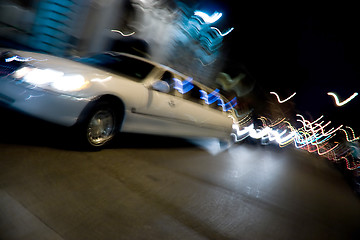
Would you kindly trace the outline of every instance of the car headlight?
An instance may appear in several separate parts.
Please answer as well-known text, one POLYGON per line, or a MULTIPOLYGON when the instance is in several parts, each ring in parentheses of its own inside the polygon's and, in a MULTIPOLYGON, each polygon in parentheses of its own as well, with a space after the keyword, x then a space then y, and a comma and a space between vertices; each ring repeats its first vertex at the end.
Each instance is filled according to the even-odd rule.
POLYGON ((89 81, 86 81, 84 77, 80 74, 66 75, 62 72, 50 69, 43 69, 28 67, 23 67, 14 72, 13 77, 31 85, 38 87, 47 89, 51 89, 61 91, 78 91, 87 88, 89 85, 89 81))

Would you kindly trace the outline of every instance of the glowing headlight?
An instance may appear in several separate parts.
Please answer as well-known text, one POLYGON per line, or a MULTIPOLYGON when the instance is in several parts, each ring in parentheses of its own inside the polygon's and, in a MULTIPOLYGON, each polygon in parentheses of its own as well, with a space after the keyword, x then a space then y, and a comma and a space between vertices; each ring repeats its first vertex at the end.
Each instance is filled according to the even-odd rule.
POLYGON ((85 88, 88 86, 89 82, 86 81, 82 75, 77 74, 75 75, 62 76, 62 78, 55 81, 51 84, 53 88, 63 91, 77 91, 85 88))
POLYGON ((66 75, 62 72, 49 69, 43 69, 24 67, 15 72, 13 76, 18 79, 21 79, 22 81, 35 86, 43 88, 48 88, 57 90, 62 91, 77 91, 86 88, 89 84, 82 75, 77 74, 73 75, 66 75))

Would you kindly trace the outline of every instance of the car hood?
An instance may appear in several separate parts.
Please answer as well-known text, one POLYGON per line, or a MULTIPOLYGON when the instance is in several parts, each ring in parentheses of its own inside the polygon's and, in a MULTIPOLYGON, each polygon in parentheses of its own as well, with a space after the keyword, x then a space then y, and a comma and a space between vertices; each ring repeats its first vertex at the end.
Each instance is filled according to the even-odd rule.
POLYGON ((107 92, 106 87, 104 83, 106 79, 110 79, 116 76, 117 82, 126 81, 128 82, 127 78, 99 69, 95 67, 78 62, 74 60, 69 59, 46 54, 25 51, 4 49, 0 49, 0 52, 9 51, 14 55, 21 57, 23 61, 32 66, 43 69, 49 69, 57 71, 62 72, 66 75, 79 74, 81 75, 90 82, 90 86, 87 88, 79 91, 66 93, 66 94, 78 97, 89 97, 97 95, 100 92, 107 92))
POLYGON ((24 62, 33 66, 44 69, 50 68, 50 69, 63 72, 66 74, 81 74, 85 77, 92 77, 95 75, 100 74, 105 75, 109 73, 88 65, 83 64, 70 59, 55 56, 51 55, 33 52, 24 51, 16 50, 10 50, 13 54, 20 56, 21 58, 25 58, 24 62))

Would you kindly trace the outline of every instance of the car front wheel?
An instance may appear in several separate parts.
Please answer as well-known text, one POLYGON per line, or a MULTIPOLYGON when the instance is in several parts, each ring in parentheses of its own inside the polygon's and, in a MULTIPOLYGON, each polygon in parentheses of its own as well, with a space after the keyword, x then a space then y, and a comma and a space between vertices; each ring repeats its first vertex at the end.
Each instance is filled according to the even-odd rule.
POLYGON ((111 109, 102 109, 95 112, 90 119, 86 130, 87 139, 89 143, 93 146, 101 146, 108 142, 115 136, 116 126, 116 117, 114 113, 111 109))
POLYGON ((87 114, 87 116, 84 120, 80 125, 80 137, 84 140, 81 142, 85 143, 85 147, 89 147, 91 149, 101 149, 105 145, 111 142, 114 138, 118 132, 119 127, 121 119, 120 115, 113 109, 116 109, 115 106, 106 101, 102 101, 95 104, 87 114))

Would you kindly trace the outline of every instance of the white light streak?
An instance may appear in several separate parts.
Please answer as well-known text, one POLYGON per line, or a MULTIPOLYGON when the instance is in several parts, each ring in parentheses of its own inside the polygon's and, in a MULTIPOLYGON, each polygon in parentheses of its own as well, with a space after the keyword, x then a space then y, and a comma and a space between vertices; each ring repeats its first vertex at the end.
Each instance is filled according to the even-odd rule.
POLYGON ((296 95, 296 92, 295 92, 287 98, 283 100, 280 100, 280 99, 279 95, 275 92, 270 92, 270 94, 274 94, 276 96, 279 103, 283 103, 287 101, 296 95))
POLYGON ((355 98, 358 94, 357 92, 353 93, 350 97, 345 100, 341 102, 340 102, 338 97, 335 93, 331 92, 326 93, 328 94, 328 95, 333 97, 335 101, 335 104, 338 106, 342 106, 346 104, 355 98))
POLYGON ((101 79, 103 78, 94 78, 90 80, 92 82, 96 82, 103 83, 111 80, 112 78, 112 76, 108 76, 108 77, 101 79))
POLYGON ((210 28, 218 32, 219 35, 223 37, 229 34, 234 28, 230 28, 229 30, 224 33, 222 33, 219 29, 215 27, 212 27, 210 28))
POLYGON ((118 33, 125 37, 127 37, 131 36, 135 34, 135 32, 134 32, 127 34, 126 34, 119 30, 114 30, 114 29, 110 31, 117 33, 118 33))
POLYGON ((234 121, 232 128, 233 129, 232 134, 236 143, 249 137, 260 140, 261 144, 265 145, 273 143, 277 143, 280 147, 284 147, 292 143, 296 148, 308 151, 310 153, 316 153, 320 156, 325 157, 334 162, 344 161, 348 170, 360 169, 360 163, 359 158, 360 154, 357 145, 354 148, 354 144, 360 144, 356 142, 360 137, 355 137, 355 134, 352 128, 346 127, 350 131, 349 135, 342 125, 336 128, 332 127, 328 130, 324 129, 330 125, 331 121, 326 122, 320 120, 324 117, 322 115, 314 121, 306 120, 301 114, 295 114, 298 117, 297 122, 301 122, 302 126, 296 129, 287 121, 281 120, 269 125, 266 117, 261 117, 258 119, 262 120, 263 126, 256 127, 252 124, 245 126, 239 122, 234 121), (340 131, 345 133, 347 142, 344 144, 333 139, 340 131))
POLYGON ((35 59, 31 57, 26 57, 28 58, 17 56, 19 55, 16 55, 5 59, 5 62, 10 62, 15 61, 22 62, 37 61, 47 61, 47 59, 39 60, 35 59))
POLYGON ((222 13, 216 12, 215 12, 210 16, 207 14, 201 11, 195 11, 194 14, 196 16, 198 16, 204 20, 204 22, 208 24, 213 23, 220 19, 222 15, 222 13))

